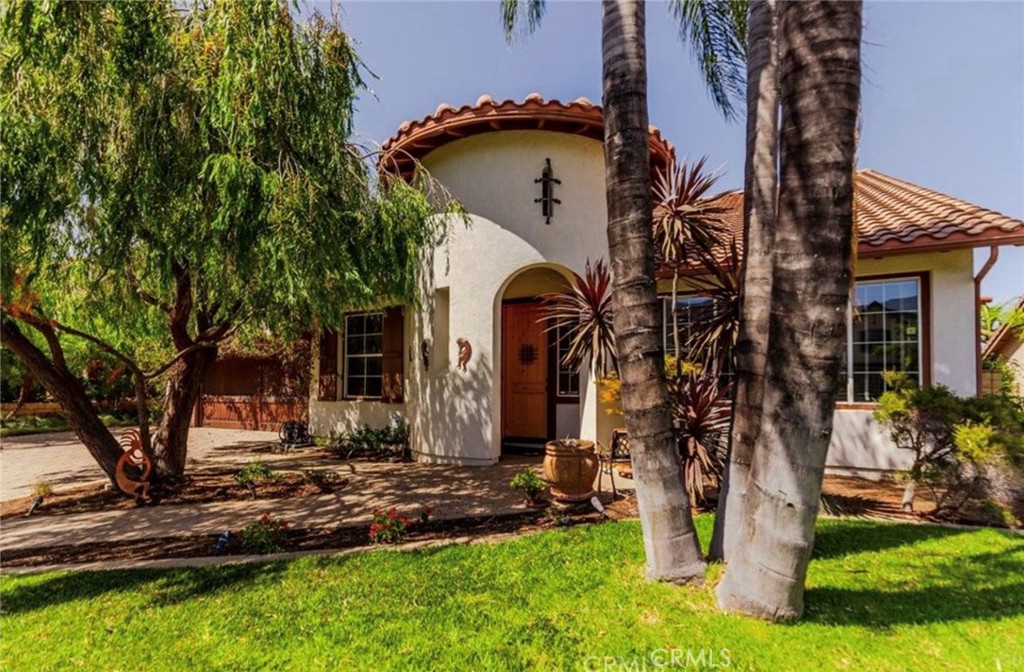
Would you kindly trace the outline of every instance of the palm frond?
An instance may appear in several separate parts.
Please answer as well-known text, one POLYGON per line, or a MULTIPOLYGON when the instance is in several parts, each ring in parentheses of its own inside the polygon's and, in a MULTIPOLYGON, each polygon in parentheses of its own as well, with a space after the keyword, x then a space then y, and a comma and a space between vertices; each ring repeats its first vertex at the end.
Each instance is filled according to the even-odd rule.
POLYGON ((544 294, 542 298, 545 302, 545 318, 551 322, 547 330, 564 330, 569 339, 569 346, 562 363, 566 366, 578 371, 583 364, 592 363, 598 377, 615 368, 615 335, 612 319, 611 277, 609 269, 602 258, 592 265, 588 258, 585 268, 584 276, 574 273, 570 288, 566 292, 544 294))
POLYGON ((748 0, 669 0, 669 11, 678 24, 680 40, 689 45, 693 56, 699 67, 712 100, 728 121, 735 119, 738 112, 737 101, 745 101, 745 95, 747 11, 749 4, 748 0))
POLYGON ((544 0, 501 0, 501 20, 507 43, 512 44, 517 38, 534 33, 541 21, 546 8, 544 0))

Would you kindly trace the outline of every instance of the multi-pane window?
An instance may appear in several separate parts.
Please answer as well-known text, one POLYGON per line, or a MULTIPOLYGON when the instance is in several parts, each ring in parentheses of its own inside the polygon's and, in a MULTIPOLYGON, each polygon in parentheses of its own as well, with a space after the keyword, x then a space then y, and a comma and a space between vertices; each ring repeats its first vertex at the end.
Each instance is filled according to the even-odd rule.
POLYGON ((345 319, 344 350, 344 397, 381 398, 383 389, 383 332, 384 312, 379 312, 348 314, 345 319))
POLYGON ((847 333, 848 338, 845 361, 846 391, 844 396, 847 401, 859 402, 876 400, 885 390, 883 372, 892 371, 904 372, 917 382, 921 383, 921 300, 920 281, 917 277, 857 282, 847 333))
MULTIPOLYGON (((712 309, 712 299, 701 296, 681 296, 676 298, 677 313, 675 323, 678 327, 678 342, 683 359, 689 359, 691 354, 687 345, 688 340, 710 313, 712 309)), ((665 352, 671 355, 675 354, 675 340, 672 334, 673 325, 672 298, 664 298, 663 303, 663 335, 665 352)))
POLYGON ((563 327, 559 327, 555 330, 556 340, 555 352, 557 359, 557 383, 556 392, 558 397, 579 397, 579 372, 563 363, 564 358, 570 347, 570 331, 563 327))

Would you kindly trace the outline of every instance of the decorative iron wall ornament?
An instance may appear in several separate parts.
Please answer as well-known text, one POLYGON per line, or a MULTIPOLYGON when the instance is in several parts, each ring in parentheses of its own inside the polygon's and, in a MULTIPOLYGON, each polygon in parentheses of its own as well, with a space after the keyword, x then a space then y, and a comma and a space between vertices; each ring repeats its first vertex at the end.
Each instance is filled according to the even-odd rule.
POLYGON ((137 429, 133 428, 125 431, 120 438, 119 443, 125 452, 119 459, 115 468, 115 480, 117 485, 125 494, 135 497, 137 503, 148 497, 149 480, 147 480, 153 464, 142 448, 141 437, 137 429), (125 470, 129 464, 137 470, 141 471, 141 475, 137 481, 128 476, 125 470))
POLYGON ((425 371, 429 371, 430 367, 430 342, 425 339, 421 343, 421 356, 423 367, 425 371))
POLYGON ((537 352, 535 347, 531 344, 524 344, 520 347, 519 354, 519 362, 524 366, 528 366, 534 363, 537 359, 537 352))
POLYGON ((458 347, 458 355, 457 366, 461 371, 466 371, 467 367, 472 355, 472 347, 468 339, 461 337, 455 340, 458 347))
POLYGON ((553 190, 555 184, 561 185, 561 181, 553 177, 553 171, 550 158, 546 158, 541 177, 533 181, 541 184, 541 197, 534 200, 535 203, 540 203, 542 207, 542 215, 546 220, 546 224, 550 225, 553 214, 555 204, 561 204, 560 200, 554 197, 553 190))

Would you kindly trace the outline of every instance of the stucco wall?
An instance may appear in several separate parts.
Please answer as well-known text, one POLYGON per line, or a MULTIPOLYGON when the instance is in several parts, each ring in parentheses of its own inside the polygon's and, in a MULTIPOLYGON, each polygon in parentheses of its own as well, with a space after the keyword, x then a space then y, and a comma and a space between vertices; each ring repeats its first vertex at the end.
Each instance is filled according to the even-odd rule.
MULTIPOLYGON (((581 272, 587 259, 607 257, 603 151, 599 141, 546 131, 502 131, 454 141, 428 155, 423 163, 471 212, 468 227, 455 222, 447 243, 424 259, 420 309, 407 309, 406 346, 414 354, 405 360, 406 402, 399 405, 374 402, 311 402, 311 424, 315 433, 366 423, 377 426, 387 423, 395 410, 410 421, 413 452, 422 460, 484 465, 499 459, 501 440, 501 299, 553 291, 570 270, 581 272), (535 199, 541 194, 537 180, 548 157, 559 184, 553 195, 561 201, 548 225, 535 199), (457 367, 459 337, 469 341, 474 352, 464 372, 457 367), (432 356, 429 369, 424 367, 419 354, 425 341, 432 356)), ((932 380, 965 395, 974 393, 976 352, 971 251, 858 260, 857 277, 927 272, 930 310, 926 336, 930 339, 932 380)), ((834 468, 895 469, 905 467, 907 456, 895 451, 867 408, 838 406, 828 464, 834 468)), ((612 428, 622 425, 621 417, 607 415, 597 402, 597 389, 586 373, 582 374, 580 405, 556 407, 556 432, 608 442, 612 428)))

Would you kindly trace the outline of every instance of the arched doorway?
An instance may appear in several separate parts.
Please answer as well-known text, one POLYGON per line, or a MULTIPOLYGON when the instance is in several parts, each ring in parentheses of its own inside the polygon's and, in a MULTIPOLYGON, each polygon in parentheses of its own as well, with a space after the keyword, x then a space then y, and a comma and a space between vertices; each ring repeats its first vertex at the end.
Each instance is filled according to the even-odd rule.
POLYGON ((500 296, 500 317, 497 337, 499 357, 501 453, 506 454, 542 452, 545 442, 556 437, 560 429, 578 433, 579 413, 579 378, 577 373, 565 370, 560 364, 560 350, 564 348, 564 340, 560 343, 560 334, 550 328, 542 298, 544 294, 564 291, 569 287, 568 272, 561 268, 549 266, 535 266, 520 271, 507 282, 500 296))

